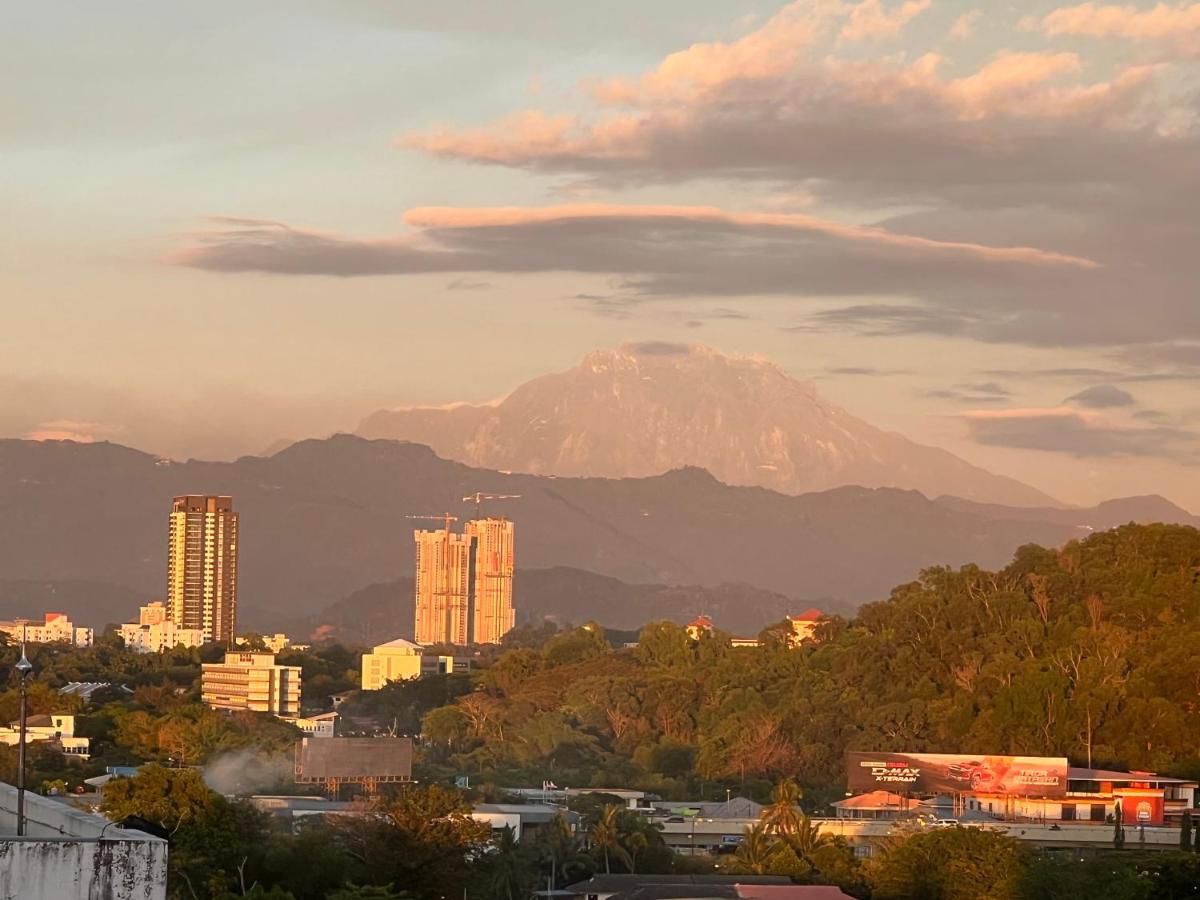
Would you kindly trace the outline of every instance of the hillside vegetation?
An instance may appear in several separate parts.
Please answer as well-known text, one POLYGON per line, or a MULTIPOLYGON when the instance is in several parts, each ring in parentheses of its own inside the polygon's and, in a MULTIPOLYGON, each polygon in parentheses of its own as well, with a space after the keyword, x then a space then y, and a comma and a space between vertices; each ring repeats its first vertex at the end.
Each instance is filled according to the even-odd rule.
MULTIPOLYGON (((465 772, 504 782, 534 783, 548 776, 561 784, 639 784, 682 796, 717 780, 763 794, 769 781, 794 774, 811 787, 837 787, 848 749, 1064 755, 1076 763, 1194 774, 1200 771, 1200 532, 1187 526, 1125 526, 1054 550, 1026 545, 1003 570, 931 568, 849 620, 825 621, 814 644, 788 650, 780 626, 765 630, 761 649, 731 649, 719 633, 692 640, 680 626, 662 621, 644 627, 636 650, 613 650, 596 627, 552 636, 539 647, 510 648, 477 676, 479 689, 423 716, 431 772, 465 772)), ((411 689, 397 684, 372 704, 401 703, 411 689)))

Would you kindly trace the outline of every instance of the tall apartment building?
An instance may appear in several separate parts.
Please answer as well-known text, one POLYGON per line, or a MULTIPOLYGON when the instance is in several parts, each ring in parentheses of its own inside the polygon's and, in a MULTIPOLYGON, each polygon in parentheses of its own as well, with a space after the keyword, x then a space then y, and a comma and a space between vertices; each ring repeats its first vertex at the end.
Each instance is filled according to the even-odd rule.
POLYGON ((119 633, 127 649, 140 653, 155 653, 171 649, 179 645, 186 647, 198 647, 204 643, 204 635, 202 629, 192 629, 180 627, 170 618, 167 606, 163 602, 155 601, 139 608, 139 622, 120 624, 119 633))
POLYGON ((473 590, 473 568, 472 539, 468 536, 454 533, 447 529, 434 531, 414 530, 416 549, 415 582, 416 611, 415 618, 415 641, 422 645, 452 644, 465 646, 470 640, 471 601, 473 590))
POLYGON ((183 495, 174 498, 170 520, 168 576, 168 602, 170 617, 178 628, 201 630, 206 641, 230 644, 234 636, 237 609, 238 515, 233 509, 231 496, 183 495))
POLYGON ((59 612, 49 612, 44 614, 44 621, 40 623, 25 619, 0 621, 0 633, 4 634, 14 643, 23 641, 36 644, 67 643, 77 647, 92 647, 94 640, 94 632, 92 628, 74 626, 71 620, 66 614, 59 612))
POLYGON ((244 710, 294 717, 299 713, 301 678, 301 667, 276 665, 274 654, 254 652, 227 652, 223 662, 202 664, 202 701, 213 708, 235 711, 244 710))
POLYGON ((514 543, 514 524, 507 519, 488 518, 467 522, 463 532, 474 539, 474 589, 472 626, 473 642, 477 644, 498 644, 501 639, 515 625, 515 613, 513 605, 514 543))
POLYGON ((514 566, 513 543, 513 523, 503 519, 481 519, 466 523, 463 534, 456 534, 447 528, 439 531, 415 531, 416 554, 415 601, 415 641, 422 645, 450 644, 463 646, 478 643, 497 643, 513 626, 515 619, 512 598, 512 583, 514 566))

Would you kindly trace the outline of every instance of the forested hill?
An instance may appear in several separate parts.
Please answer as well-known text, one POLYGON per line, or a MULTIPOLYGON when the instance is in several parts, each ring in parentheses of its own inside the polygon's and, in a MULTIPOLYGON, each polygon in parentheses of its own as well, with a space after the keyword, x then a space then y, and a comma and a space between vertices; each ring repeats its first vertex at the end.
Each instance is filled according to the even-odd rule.
POLYGON ((1197 774, 1200 764, 1200 531, 1186 526, 1124 526, 1054 550, 1027 545, 1000 571, 935 568, 894 589, 888 600, 865 606, 852 621, 829 620, 818 644, 794 651, 772 641, 760 649, 730 649, 718 634, 694 643, 678 625, 657 622, 644 628, 636 651, 613 651, 598 633, 583 628, 554 638, 542 648, 506 651, 480 678, 484 688, 424 716, 435 766, 484 775, 500 782, 550 777, 570 783, 637 783, 680 794, 701 779, 754 782, 795 774, 810 785, 835 785, 841 778, 847 749, 1066 755, 1075 763, 1197 774))

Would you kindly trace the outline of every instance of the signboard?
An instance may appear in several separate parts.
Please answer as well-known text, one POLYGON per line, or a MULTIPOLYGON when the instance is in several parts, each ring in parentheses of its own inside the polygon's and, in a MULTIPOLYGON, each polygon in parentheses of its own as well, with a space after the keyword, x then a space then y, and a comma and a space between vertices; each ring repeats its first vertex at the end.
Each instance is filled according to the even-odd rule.
POLYGON ((907 753, 874 753, 852 752, 848 754, 848 788, 855 792, 885 790, 895 793, 958 793, 973 792, 1035 797, 1060 797, 1066 794, 1068 762, 1065 758, 907 753))
POLYGON ((1121 802, 1121 817, 1124 825, 1164 825, 1164 798, 1161 790, 1117 789, 1113 795, 1121 802))
POLYGON ((297 746, 296 771, 296 782, 354 781, 393 782, 410 780, 412 767, 412 740, 406 737, 354 738, 306 738, 301 739, 297 746))

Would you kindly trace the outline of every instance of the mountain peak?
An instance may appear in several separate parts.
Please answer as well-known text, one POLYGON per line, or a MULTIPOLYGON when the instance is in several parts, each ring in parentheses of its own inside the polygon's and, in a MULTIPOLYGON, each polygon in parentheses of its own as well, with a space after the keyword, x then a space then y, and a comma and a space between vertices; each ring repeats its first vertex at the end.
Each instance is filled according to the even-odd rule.
POLYGON ((533 379, 493 406, 381 411, 366 418, 357 431, 362 436, 412 440, 430 445, 441 456, 481 467, 541 474, 611 477, 643 477, 694 465, 727 484, 760 486, 794 494, 851 484, 919 490, 928 496, 950 494, 980 501, 1024 505, 1057 505, 1054 500, 1027 486, 976 467, 940 449, 919 445, 897 434, 879 429, 820 397, 813 384, 792 378, 779 366, 761 357, 728 355, 701 344, 646 341, 589 352, 575 368, 533 379))

